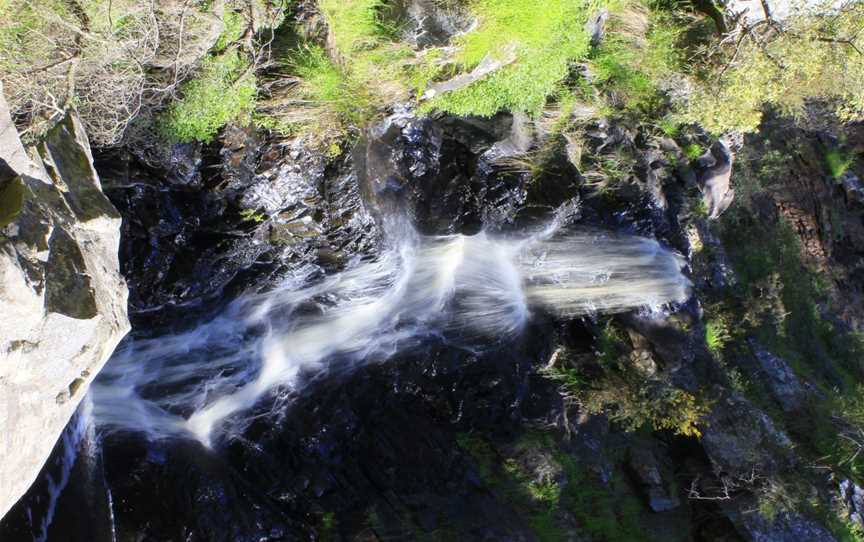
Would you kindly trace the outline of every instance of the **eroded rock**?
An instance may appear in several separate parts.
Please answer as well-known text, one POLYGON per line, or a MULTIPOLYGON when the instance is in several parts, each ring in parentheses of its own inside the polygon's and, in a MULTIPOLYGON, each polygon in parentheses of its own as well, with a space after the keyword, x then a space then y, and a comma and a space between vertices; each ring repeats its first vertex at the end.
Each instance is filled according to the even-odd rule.
POLYGON ((14 130, 7 106, 0 92, 0 158, 16 177, 5 182, 4 196, 14 192, 16 202, 0 224, 0 435, 0 517, 5 513, 33 482, 90 384, 129 327, 126 310, 127 288, 119 273, 118 252, 121 217, 102 193, 100 181, 92 165, 89 143, 74 112, 57 125, 38 148, 38 157, 31 161, 14 130))

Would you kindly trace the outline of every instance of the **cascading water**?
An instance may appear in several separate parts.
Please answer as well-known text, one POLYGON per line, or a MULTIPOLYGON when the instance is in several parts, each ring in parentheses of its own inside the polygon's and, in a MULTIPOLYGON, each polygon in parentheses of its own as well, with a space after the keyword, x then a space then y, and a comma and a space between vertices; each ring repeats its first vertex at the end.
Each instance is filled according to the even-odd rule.
POLYGON ((653 240, 592 230, 560 231, 555 226, 527 238, 498 238, 486 234, 420 237, 405 225, 390 226, 399 232, 398 241, 372 260, 354 262, 342 272, 308 286, 308 277, 295 277, 266 293, 241 296, 217 317, 185 333, 128 342, 109 363, 93 388, 96 420, 103 431, 143 431, 151 439, 191 436, 210 446, 216 437, 238 433, 249 423, 253 406, 276 389, 301 391, 305 383, 320 375, 347 371, 359 365, 385 359, 433 334, 479 348, 490 339, 518 334, 534 309, 570 316, 600 312, 608 313, 687 300, 690 284, 681 272, 684 260, 653 240))

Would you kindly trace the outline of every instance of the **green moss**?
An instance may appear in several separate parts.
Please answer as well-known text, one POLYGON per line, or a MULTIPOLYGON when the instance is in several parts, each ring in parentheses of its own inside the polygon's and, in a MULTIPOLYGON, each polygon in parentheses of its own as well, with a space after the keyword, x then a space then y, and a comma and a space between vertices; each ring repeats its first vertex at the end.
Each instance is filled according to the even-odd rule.
POLYGON ((470 71, 487 57, 503 58, 511 51, 516 53, 516 61, 466 88, 434 98, 425 106, 425 110, 435 109, 459 115, 491 116, 500 111, 518 111, 537 115, 542 110, 548 97, 556 92, 558 86, 567 75, 570 62, 584 57, 588 53, 589 37, 585 31, 585 24, 589 15, 601 5, 597 2, 586 0, 478 0, 470 6, 479 23, 479 27, 457 39, 461 49, 456 60, 464 71, 470 71))
POLYGON ((19 214, 23 205, 24 200, 25 188, 23 183, 20 178, 16 177, 3 186, 0 186, 0 228, 3 228, 15 220, 19 214))
POLYGON ((181 90, 182 98, 172 104, 159 120, 161 130, 171 141, 182 142, 198 141, 207 142, 212 140, 220 128, 229 122, 237 120, 246 114, 251 114, 257 93, 255 77, 253 71, 247 71, 248 63, 236 50, 230 50, 220 55, 207 57, 204 61, 197 77, 183 85, 181 90))
POLYGON ((744 314, 739 315, 741 321, 768 349, 784 358, 798 374, 827 390, 837 387, 846 388, 856 381, 862 370, 860 362, 861 344, 849 334, 838 334, 834 326, 820 316, 818 305, 825 297, 824 279, 803 262, 800 241, 790 226, 782 221, 774 227, 758 224, 748 213, 734 212, 725 214, 722 222, 722 236, 739 284, 737 294, 742 301, 744 314))
MULTIPOLYGON (((472 457, 482 481, 500 498, 512 506, 514 510, 522 516, 541 542, 564 542, 566 534, 558 522, 557 515, 560 509, 561 489, 557 481, 549 479, 536 480, 513 458, 502 458, 488 440, 473 434, 462 434, 457 437, 457 441, 461 448, 472 457)), ((539 445, 532 440, 523 440, 516 448, 539 445)))
POLYGON ((624 488, 620 477, 615 477, 609 486, 602 484, 571 456, 559 452, 556 458, 563 468, 567 479, 567 483, 563 493, 561 505, 576 517, 583 530, 589 535, 591 540, 607 542, 631 542, 636 540, 649 541, 651 536, 642 529, 639 523, 639 514, 642 506, 638 499, 624 488))

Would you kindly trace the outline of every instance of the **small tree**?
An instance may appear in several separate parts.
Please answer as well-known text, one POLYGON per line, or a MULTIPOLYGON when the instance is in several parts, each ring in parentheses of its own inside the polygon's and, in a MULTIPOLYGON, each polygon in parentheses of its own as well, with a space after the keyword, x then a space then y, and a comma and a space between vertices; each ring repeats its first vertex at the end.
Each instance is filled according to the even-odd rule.
POLYGON ((830 3, 807 9, 801 8, 781 22, 773 19, 768 12, 765 19, 751 24, 742 22, 726 35, 712 54, 717 65, 695 90, 684 111, 683 120, 700 124, 710 131, 718 134, 727 131, 754 131, 759 124, 763 107, 770 104, 788 114, 797 115, 802 113, 807 100, 816 99, 834 103, 841 119, 847 120, 864 115, 864 4, 858 1, 847 1, 840 6, 830 3))

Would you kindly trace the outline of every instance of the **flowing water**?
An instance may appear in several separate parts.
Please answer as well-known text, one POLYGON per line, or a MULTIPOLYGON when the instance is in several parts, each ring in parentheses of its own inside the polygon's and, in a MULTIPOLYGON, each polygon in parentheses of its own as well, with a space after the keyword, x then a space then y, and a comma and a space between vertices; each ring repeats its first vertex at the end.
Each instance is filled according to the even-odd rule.
POLYGON ((483 344, 518 335, 535 310, 568 316, 614 312, 687 300, 690 284, 681 272, 683 260, 651 239, 590 230, 560 231, 554 226, 534 235, 519 238, 495 237, 490 235, 421 237, 404 225, 392 226, 398 240, 373 259, 357 260, 340 273, 314 282, 304 275, 288 279, 270 292, 241 296, 216 317, 184 333, 128 342, 116 353, 94 385, 95 418, 103 431, 142 431, 152 439, 191 436, 210 446, 221 437, 241 431, 249 422, 254 406, 277 390, 301 393, 305 384, 323 374, 343 373, 363 364, 386 359, 432 335, 482 348, 483 344))

